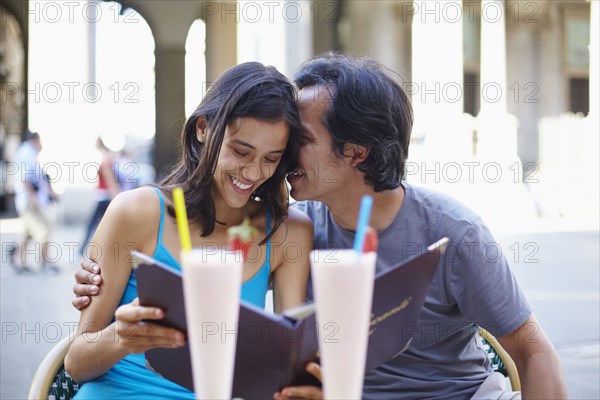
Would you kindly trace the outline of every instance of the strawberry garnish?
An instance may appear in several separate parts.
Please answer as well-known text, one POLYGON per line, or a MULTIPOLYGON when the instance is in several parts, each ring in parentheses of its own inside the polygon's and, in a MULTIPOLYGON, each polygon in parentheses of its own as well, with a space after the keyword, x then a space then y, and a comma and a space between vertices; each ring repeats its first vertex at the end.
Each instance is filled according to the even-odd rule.
POLYGON ((248 217, 244 217, 244 219, 241 225, 233 226, 227 230, 228 238, 228 246, 229 250, 236 251, 241 251, 244 259, 247 259, 247 254, 249 250, 252 243, 253 238, 259 234, 258 230, 254 227, 250 225, 250 220, 248 217))
POLYGON ((368 225, 367 229, 363 247, 363 253, 373 252, 377 252, 378 244, 378 238, 377 233, 375 229, 369 226, 368 225))

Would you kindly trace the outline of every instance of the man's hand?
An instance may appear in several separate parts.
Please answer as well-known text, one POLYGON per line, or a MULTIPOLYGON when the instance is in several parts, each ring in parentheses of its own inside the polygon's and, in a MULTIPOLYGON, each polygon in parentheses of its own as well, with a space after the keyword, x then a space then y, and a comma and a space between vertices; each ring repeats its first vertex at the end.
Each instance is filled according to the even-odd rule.
POLYGON ((164 313, 160 308, 140 306, 137 297, 132 303, 120 306, 115 313, 116 322, 114 324, 120 343, 126 348, 129 353, 139 354, 156 347, 169 348, 177 348, 183 346, 185 342, 183 333, 175 329, 158 325, 144 321, 153 320, 158 320, 164 318, 164 313))
POLYGON ((79 310, 81 310, 88 306, 91 302, 91 296, 95 296, 99 293, 102 282, 102 279, 100 275, 100 267, 96 263, 83 259, 80 264, 80 268, 75 273, 75 277, 76 283, 73 288, 73 291, 77 297, 72 301, 73 306, 79 310))
MULTIPOLYGON (((281 391, 274 394, 274 400, 297 399, 306 399, 319 400, 323 399, 323 394, 321 388, 310 386, 299 386, 295 387, 290 387, 282 389, 281 391)), ((306 371, 314 376, 322 382, 321 367, 316 363, 312 362, 306 365, 306 371)))

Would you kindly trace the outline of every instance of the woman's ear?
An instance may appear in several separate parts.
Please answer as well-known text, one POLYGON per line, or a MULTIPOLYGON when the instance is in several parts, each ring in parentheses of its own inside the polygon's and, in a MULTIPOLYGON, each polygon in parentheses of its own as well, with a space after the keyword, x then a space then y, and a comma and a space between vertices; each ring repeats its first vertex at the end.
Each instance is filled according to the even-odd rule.
POLYGON ((207 133, 206 120, 205 116, 200 116, 196 121, 196 136, 197 138, 200 143, 205 143, 206 141, 207 133))
POLYGON ((350 163, 352 167, 356 167, 364 161, 368 156, 370 152, 370 148, 360 145, 356 144, 346 143, 344 146, 343 155, 350 158, 350 163))

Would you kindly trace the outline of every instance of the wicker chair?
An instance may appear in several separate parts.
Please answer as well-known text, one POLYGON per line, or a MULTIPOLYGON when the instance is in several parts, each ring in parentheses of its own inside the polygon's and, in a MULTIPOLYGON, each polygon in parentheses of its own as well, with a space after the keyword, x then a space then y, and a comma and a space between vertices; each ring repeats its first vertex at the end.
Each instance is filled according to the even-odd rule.
POLYGON ((67 374, 64 368, 64 359, 68 351, 70 345, 73 339, 73 335, 63 339, 52 348, 39 365, 34 375, 28 394, 28 399, 43 400, 70 400, 79 389, 79 385, 67 374))
POLYGON ((502 347, 496 338, 482 327, 479 331, 479 333, 482 339, 484 348, 486 351, 490 360, 491 364, 493 370, 500 373, 505 376, 508 377, 513 391, 521 391, 521 386, 518 372, 514 362, 510 356, 502 347))

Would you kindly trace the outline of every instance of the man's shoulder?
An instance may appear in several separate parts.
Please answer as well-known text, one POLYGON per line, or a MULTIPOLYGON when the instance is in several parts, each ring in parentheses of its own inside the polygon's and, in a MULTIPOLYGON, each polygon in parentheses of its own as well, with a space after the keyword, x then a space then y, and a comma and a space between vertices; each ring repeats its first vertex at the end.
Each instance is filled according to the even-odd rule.
POLYGON ((474 211, 458 200, 447 194, 430 189, 405 183, 407 207, 412 215, 420 219, 424 218, 429 221, 437 221, 438 223, 461 224, 474 224, 478 225, 482 224, 480 216, 474 211))
POLYGON ((320 216, 324 216, 328 211, 327 207, 323 202, 315 201, 308 200, 306 201, 299 201, 295 202, 290 205, 291 208, 299 210, 303 212, 307 215, 314 221, 315 217, 320 216))
POLYGON ((428 246, 443 237, 448 237, 452 243, 461 243, 467 233, 477 237, 489 237, 490 233, 485 223, 477 213, 451 196, 434 190, 408 184, 403 184, 406 191, 405 199, 399 214, 390 230, 395 232, 395 237, 399 236, 424 246, 428 246))

